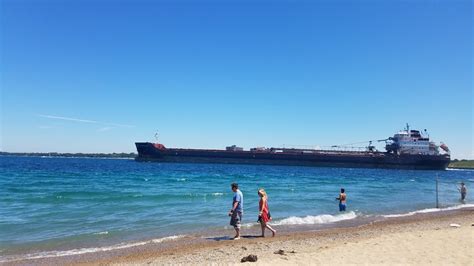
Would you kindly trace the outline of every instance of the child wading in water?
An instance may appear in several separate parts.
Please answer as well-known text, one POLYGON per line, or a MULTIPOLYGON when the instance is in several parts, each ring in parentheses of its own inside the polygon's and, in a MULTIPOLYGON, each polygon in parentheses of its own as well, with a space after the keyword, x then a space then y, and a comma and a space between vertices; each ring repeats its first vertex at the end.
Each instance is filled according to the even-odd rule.
POLYGON ((339 200, 339 211, 346 211, 346 201, 347 195, 346 197, 345 189, 343 188, 341 188, 340 193, 338 198, 335 199, 338 200, 339 200))
POLYGON ((266 193, 264 189, 262 188, 258 190, 258 195, 260 196, 259 209, 259 216, 258 221, 259 221, 261 225, 262 233, 261 237, 264 237, 265 229, 266 228, 267 228, 272 232, 272 236, 275 236, 276 232, 268 223, 271 219, 271 218, 268 206, 268 198, 266 193))

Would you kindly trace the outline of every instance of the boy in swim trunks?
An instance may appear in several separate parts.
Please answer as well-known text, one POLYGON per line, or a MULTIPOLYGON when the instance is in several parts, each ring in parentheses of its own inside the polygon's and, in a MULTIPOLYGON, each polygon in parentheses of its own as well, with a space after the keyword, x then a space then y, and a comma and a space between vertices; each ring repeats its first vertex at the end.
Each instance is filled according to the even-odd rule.
POLYGON ((339 211, 346 211, 346 198, 345 189, 343 188, 341 188, 341 191, 338 198, 335 199, 338 200, 339 200, 339 211))

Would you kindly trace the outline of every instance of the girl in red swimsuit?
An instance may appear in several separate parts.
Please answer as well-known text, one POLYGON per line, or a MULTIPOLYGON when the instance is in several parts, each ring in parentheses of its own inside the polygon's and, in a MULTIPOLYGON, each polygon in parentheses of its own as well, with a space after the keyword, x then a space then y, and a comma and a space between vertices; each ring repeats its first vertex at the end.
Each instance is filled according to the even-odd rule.
POLYGON ((265 229, 266 228, 267 228, 272 232, 272 236, 275 236, 276 232, 268 223, 271 219, 270 214, 269 216, 269 211, 267 199, 267 195, 264 189, 262 188, 258 190, 258 195, 260 196, 259 209, 259 219, 258 219, 261 225, 262 233, 261 237, 264 237, 265 229))

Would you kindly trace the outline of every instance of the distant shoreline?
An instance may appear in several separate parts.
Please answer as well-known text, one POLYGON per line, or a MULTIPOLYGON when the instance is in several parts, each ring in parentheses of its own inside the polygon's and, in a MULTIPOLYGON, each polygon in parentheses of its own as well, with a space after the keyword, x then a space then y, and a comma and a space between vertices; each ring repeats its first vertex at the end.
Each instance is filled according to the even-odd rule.
MULTIPOLYGON (((135 153, 75 153, 60 153, 56 152, 44 153, 28 153, 20 152, 22 153, 4 152, 0 152, 0 156, 11 156, 34 157, 47 157, 70 158, 106 158, 129 159, 134 159, 139 154, 135 153)), ((463 159, 461 160, 452 160, 447 168, 452 169, 474 169, 474 160, 467 160, 463 159)))
POLYGON ((449 167, 449 165, 447 169, 458 170, 474 170, 474 167, 449 167))
POLYGON ((33 157, 47 157, 70 158, 106 158, 129 159, 133 159, 138 155, 135 153, 60 153, 56 152, 46 153, 20 153, 4 152, 0 152, 0 156, 10 156, 33 157))
POLYGON ((448 168, 455 169, 474 169, 474 160, 452 160, 448 166, 448 168))

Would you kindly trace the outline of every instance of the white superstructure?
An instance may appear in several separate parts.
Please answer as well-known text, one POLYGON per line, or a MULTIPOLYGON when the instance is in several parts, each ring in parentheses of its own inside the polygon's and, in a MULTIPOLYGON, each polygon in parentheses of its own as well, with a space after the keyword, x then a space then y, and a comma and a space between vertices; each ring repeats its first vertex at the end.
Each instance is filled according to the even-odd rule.
MULTIPOLYGON (((410 130, 408 124, 405 130, 399 132, 389 139, 391 142, 386 145, 387 152, 393 152, 399 154, 411 154, 434 155, 439 155, 439 146, 429 140, 429 137, 425 129, 424 133, 420 133, 420 131, 416 130, 410 130)), ((440 147, 444 150, 449 153, 449 149, 444 144, 440 147)))

